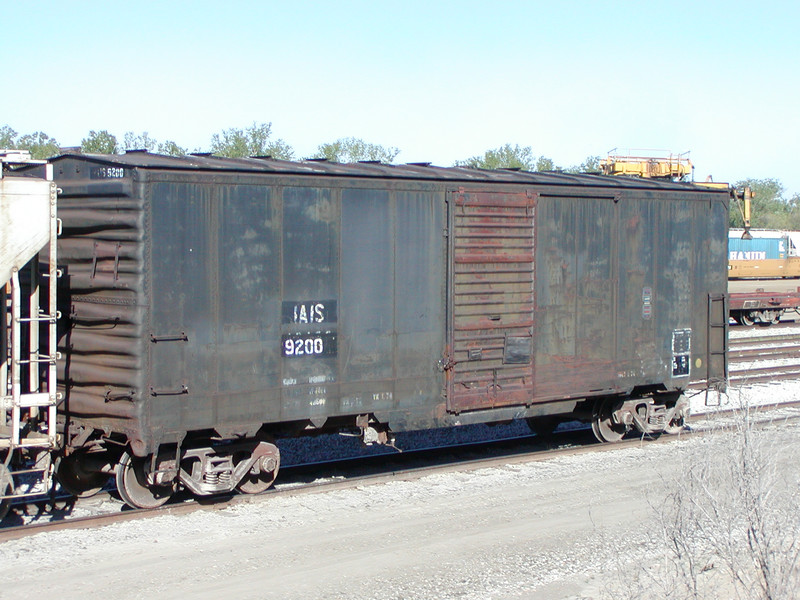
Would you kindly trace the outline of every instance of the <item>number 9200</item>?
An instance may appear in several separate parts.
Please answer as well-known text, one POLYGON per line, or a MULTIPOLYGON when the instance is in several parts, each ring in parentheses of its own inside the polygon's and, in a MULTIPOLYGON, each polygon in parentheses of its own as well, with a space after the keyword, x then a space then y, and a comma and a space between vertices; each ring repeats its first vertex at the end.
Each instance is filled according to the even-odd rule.
POLYGON ((282 340, 282 356, 287 357, 296 357, 309 356, 314 357, 334 355, 336 350, 336 340, 334 335, 330 333, 322 333, 318 334, 307 334, 284 336, 282 340))

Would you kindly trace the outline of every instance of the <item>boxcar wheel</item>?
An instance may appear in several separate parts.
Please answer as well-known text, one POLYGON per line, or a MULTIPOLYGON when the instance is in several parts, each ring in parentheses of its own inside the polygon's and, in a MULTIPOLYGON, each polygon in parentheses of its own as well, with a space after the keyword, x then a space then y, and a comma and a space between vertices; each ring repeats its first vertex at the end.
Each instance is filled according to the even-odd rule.
MULTIPOLYGON (((278 469, 277 465, 273 464, 273 470, 264 470, 265 465, 261 464, 265 459, 261 458, 256 461, 256 465, 243 477, 236 487, 241 492, 247 494, 258 494, 262 493, 268 489, 276 479, 278 469)), ((249 460, 249 455, 243 455, 238 458, 241 460, 249 460)))
POLYGON ((236 486, 239 491, 246 494, 259 494, 267 490, 272 484, 275 478, 272 474, 268 474, 260 473, 256 475, 249 473, 244 476, 244 477, 236 486))
POLYGON ((616 442, 622 439, 629 429, 627 426, 613 423, 612 413, 614 402, 608 399, 603 400, 599 400, 595 403, 592 420, 592 429, 595 436, 600 442, 616 442))
POLYGON ((132 456, 126 451, 120 459, 116 469, 116 484, 120 496, 125 503, 134 508, 151 509, 159 507, 166 503, 173 494, 173 486, 157 486, 148 484, 145 472, 145 459, 132 456))
POLYGON ((755 321, 747 313, 743 312, 739 316, 738 320, 741 325, 749 327, 754 325, 755 321))

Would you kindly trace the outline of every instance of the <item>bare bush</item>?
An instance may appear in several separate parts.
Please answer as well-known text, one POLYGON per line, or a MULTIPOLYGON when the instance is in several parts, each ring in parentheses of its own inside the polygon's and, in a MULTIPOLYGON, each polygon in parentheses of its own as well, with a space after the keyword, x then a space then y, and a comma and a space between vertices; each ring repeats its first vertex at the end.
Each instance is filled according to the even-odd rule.
POLYGON ((653 514, 653 526, 643 537, 646 559, 640 559, 616 580, 624 587, 609 591, 615 596, 644 597, 673 598, 729 598, 777 600, 796 598, 800 583, 800 482, 797 447, 790 438, 796 437, 797 428, 788 429, 755 420, 753 410, 743 401, 734 419, 726 426, 713 431, 676 462, 673 471, 665 477, 663 490, 650 496, 650 504, 653 514))

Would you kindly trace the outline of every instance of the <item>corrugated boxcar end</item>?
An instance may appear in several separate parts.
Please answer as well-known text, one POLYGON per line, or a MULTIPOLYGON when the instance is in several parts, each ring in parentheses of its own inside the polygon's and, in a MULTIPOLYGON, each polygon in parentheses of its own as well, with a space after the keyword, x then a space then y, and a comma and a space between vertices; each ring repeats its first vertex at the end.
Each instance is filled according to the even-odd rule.
POLYGON ((61 163, 59 214, 64 226, 59 242, 59 260, 64 274, 61 283, 63 314, 67 321, 61 343, 63 358, 59 365, 64 391, 64 413, 74 427, 73 435, 83 427, 94 428, 105 433, 118 432, 139 440, 142 436, 141 398, 144 372, 143 342, 147 308, 144 293, 144 202, 135 187, 129 170, 90 166, 89 178, 84 179, 80 163, 61 163))

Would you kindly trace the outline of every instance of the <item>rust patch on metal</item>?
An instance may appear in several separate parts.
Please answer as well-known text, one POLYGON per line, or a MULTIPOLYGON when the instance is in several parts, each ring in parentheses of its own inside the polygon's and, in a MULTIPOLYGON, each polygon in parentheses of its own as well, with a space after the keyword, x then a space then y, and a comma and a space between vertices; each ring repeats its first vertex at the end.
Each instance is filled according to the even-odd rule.
POLYGON ((452 206, 451 224, 452 228, 450 278, 453 300, 449 331, 453 367, 448 378, 448 407, 455 412, 530 402, 533 394, 533 343, 532 339, 534 292, 533 226, 535 195, 524 192, 504 193, 475 191, 458 194, 452 206))

